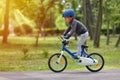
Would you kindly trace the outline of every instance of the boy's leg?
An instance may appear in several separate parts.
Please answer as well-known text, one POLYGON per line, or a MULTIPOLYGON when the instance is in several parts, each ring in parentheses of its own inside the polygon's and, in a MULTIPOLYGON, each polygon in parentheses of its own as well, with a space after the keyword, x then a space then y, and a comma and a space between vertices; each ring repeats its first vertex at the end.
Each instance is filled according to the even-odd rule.
POLYGON ((81 49, 82 51, 81 47, 83 44, 84 46, 85 41, 86 41, 88 36, 88 32, 85 33, 80 35, 78 42, 77 52, 77 56, 80 56, 81 54, 81 49))

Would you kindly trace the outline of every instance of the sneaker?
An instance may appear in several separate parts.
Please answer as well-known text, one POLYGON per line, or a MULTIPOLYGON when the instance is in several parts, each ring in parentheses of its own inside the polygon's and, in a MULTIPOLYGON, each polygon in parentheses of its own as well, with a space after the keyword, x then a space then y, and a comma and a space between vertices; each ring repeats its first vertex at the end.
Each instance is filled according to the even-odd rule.
POLYGON ((80 57, 81 56, 75 55, 74 54, 74 58, 76 62, 81 62, 80 57))
POLYGON ((80 59, 79 56, 75 55, 74 54, 74 59, 80 59))

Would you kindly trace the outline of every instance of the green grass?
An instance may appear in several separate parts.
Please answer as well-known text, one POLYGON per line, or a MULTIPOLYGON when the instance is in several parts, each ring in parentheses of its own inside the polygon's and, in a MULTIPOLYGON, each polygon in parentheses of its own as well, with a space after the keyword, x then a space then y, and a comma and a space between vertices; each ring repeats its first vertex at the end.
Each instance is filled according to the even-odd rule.
MULTIPOLYGON (((39 46, 36 47, 35 44, 35 38, 33 37, 9 37, 8 40, 8 44, 3 44, 0 42, 0 71, 12 71, 35 70, 49 70, 47 63, 48 59, 50 56, 52 54, 60 51, 61 44, 57 37, 53 37, 41 38, 39 40, 39 46), (23 52, 26 51, 26 53, 23 52)), ((88 53, 97 52, 101 54, 105 59, 105 65, 104 69, 113 69, 120 68, 120 47, 116 48, 114 48, 115 43, 117 38, 116 37, 112 37, 110 41, 110 45, 108 46, 106 46, 106 39, 103 35, 101 38, 101 44, 100 48, 94 48, 92 44, 94 43, 92 41, 88 39, 87 43, 89 46, 88 53)), ((65 54, 66 57, 67 55, 68 61, 68 65, 67 69, 71 70, 70 69, 74 70, 75 69, 85 69, 85 67, 77 66, 75 62, 68 56, 70 55, 65 54)), ((73 51, 76 51, 76 43, 78 42, 72 39, 71 41, 72 41, 69 48, 73 51)), ((1 36, 0 40, 1 42, 2 41, 2 37, 1 36)))

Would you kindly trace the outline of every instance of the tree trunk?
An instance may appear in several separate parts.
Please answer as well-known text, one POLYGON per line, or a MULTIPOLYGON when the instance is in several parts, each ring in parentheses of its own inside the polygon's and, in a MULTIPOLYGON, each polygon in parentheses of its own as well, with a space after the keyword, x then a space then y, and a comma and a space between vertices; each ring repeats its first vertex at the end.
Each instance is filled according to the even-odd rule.
POLYGON ((9 32, 8 27, 9 29, 9 4, 10 0, 6 0, 6 9, 4 17, 4 27, 3 38, 2 42, 5 43, 7 43, 7 40, 9 32))
POLYGON ((115 45, 115 47, 118 47, 120 43, 120 33, 117 41, 115 45))
POLYGON ((86 9, 87 9, 86 6, 86 0, 83 0, 83 4, 82 2, 83 8, 83 21, 86 27, 87 23, 87 19, 86 21, 87 18, 87 16, 86 9))
POLYGON ((38 46, 39 38, 40 31, 39 29, 36 35, 36 41, 35 46, 38 46))
POLYGON ((116 25, 113 25, 112 30, 112 35, 115 36, 116 30, 116 25))
POLYGON ((90 0, 83 0, 83 11, 84 23, 88 29, 89 31, 90 39, 92 40, 94 35, 93 34, 93 21, 94 23, 93 18, 90 2, 90 0))
POLYGON ((86 16, 87 20, 87 25, 86 26, 88 27, 89 31, 90 39, 93 40, 94 34, 93 36, 94 32, 93 34, 94 31, 93 26, 94 24, 92 11, 91 7, 90 0, 86 0, 86 10, 87 18, 86 16))
POLYGON ((109 39, 110 41, 109 32, 109 18, 108 14, 109 16, 108 11, 107 4, 107 0, 105 2, 105 11, 107 24, 107 38, 106 45, 109 45, 109 39))
POLYGON ((100 35, 101 31, 102 19, 102 0, 99 0, 99 10, 97 19, 97 23, 95 32, 94 41, 94 47, 98 48, 100 45, 100 35))

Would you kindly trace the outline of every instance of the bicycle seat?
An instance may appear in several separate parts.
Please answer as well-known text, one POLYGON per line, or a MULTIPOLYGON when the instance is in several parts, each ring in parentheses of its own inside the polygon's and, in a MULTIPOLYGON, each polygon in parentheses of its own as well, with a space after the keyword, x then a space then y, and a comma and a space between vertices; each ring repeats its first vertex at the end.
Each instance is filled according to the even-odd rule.
POLYGON ((82 45, 81 48, 88 48, 88 46, 84 45, 82 45))

